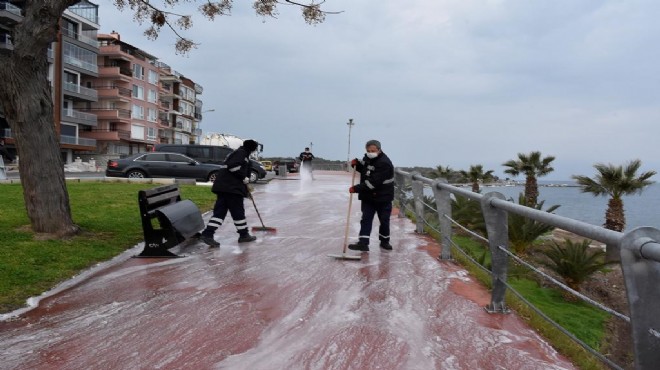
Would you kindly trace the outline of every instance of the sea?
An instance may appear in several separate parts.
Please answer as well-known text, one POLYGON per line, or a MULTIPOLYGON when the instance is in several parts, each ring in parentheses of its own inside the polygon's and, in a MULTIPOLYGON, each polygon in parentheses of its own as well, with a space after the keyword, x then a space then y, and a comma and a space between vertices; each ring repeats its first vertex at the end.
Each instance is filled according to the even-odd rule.
MULTIPOLYGON (((543 211, 554 205, 561 206, 553 212, 558 215, 582 221, 593 225, 602 226, 605 221, 605 217, 609 196, 595 196, 590 193, 583 193, 578 185, 571 181, 539 181, 539 202, 544 201, 543 211)), ((625 232, 641 226, 651 226, 660 229, 660 184, 655 183, 643 189, 641 194, 623 196, 624 211, 626 220, 625 232)), ((518 185, 496 186, 482 186, 481 193, 497 192, 501 193, 508 199, 512 199, 517 202, 519 194, 524 192, 524 184, 518 185)))

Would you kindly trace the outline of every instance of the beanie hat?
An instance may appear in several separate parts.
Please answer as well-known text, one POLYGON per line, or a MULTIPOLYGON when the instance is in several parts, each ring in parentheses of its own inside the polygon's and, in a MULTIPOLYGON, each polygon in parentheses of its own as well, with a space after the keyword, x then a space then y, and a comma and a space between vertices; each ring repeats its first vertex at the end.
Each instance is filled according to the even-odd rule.
POLYGON ((365 147, 368 147, 372 145, 376 146, 380 151, 381 147, 381 143, 377 140, 370 140, 366 143, 365 147))
POLYGON ((258 149, 258 142, 255 141, 250 139, 248 139, 244 141, 242 146, 250 153, 258 149))

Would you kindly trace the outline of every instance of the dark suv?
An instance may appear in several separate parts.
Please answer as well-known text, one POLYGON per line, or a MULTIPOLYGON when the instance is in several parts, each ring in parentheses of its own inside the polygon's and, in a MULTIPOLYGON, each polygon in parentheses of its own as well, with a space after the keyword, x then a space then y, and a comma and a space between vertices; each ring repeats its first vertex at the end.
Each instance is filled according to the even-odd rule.
MULTIPOLYGON (((217 164, 223 164, 225 159, 234 149, 225 146, 203 145, 171 144, 156 144, 154 151, 161 152, 171 152, 180 153, 192 158, 202 163, 217 164)), ((250 182, 254 182, 265 177, 266 175, 266 171, 260 163, 254 160, 250 159, 250 175, 249 173, 250 182)))

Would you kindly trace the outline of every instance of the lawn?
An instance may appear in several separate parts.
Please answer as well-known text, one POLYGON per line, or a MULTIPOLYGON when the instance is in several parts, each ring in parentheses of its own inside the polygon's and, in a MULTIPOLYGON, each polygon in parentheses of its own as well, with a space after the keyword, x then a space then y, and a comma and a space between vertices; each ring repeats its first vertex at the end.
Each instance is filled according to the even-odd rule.
MULTIPOLYGON (((0 278, 0 312, 5 313, 24 306, 27 298, 41 294, 59 283, 76 275, 83 270, 97 263, 108 260, 143 240, 137 197, 137 191, 158 186, 151 184, 137 184, 94 182, 85 183, 67 183, 74 222, 83 229, 79 235, 66 240, 37 240, 31 231, 23 200, 21 184, 0 184, 0 278)), ((192 185, 180 185, 182 199, 191 199, 204 212, 212 208, 215 197, 208 187, 199 187, 192 185)))

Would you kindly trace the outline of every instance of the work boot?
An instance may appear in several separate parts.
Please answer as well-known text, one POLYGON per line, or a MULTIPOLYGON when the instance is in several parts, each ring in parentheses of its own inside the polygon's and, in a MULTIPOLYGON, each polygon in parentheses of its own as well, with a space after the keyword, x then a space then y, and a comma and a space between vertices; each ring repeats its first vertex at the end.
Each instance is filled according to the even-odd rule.
POLYGON ((202 242, 206 244, 211 248, 217 247, 218 248, 220 247, 220 243, 215 240, 212 236, 207 236, 201 235, 199 238, 202 242))
POLYGON ((348 249, 359 251, 367 252, 369 251, 369 247, 368 244, 357 242, 359 243, 350 244, 348 245, 348 249))
POLYGON ((239 243, 251 242, 256 240, 257 239, 256 236, 255 236, 247 234, 245 235, 241 235, 238 240, 239 243))
POLYGON ((384 250, 388 250, 388 251, 393 249, 391 244, 387 241, 381 241, 380 244, 380 248, 384 250))

